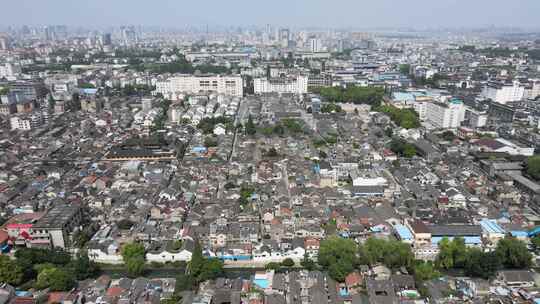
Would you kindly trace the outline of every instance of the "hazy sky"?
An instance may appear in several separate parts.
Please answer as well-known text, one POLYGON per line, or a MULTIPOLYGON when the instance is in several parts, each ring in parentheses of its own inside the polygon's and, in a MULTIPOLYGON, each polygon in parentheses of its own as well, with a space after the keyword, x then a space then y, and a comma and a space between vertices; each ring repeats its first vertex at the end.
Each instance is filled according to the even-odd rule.
POLYGON ((262 25, 266 24, 295 26, 352 27, 410 26, 415 27, 470 27, 491 25, 500 26, 540 27, 540 0, 2 0, 2 14, 0 24, 7 25, 16 25, 27 24, 32 25, 57 24, 93 26, 135 24, 185 27, 187 24, 198 25, 262 25))

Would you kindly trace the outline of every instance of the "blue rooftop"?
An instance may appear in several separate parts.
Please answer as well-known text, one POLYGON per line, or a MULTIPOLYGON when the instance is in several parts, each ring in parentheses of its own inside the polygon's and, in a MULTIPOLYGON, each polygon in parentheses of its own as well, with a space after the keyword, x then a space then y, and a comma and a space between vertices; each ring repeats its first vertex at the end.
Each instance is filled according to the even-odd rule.
POLYGON ((483 230, 488 233, 495 233, 504 234, 507 232, 493 220, 487 219, 482 219, 480 222, 480 224, 483 230))
POLYGON ((267 289, 268 288, 270 284, 268 279, 254 279, 253 282, 254 284, 263 289, 267 289))
POLYGON ((413 236, 411 232, 406 226, 402 225, 397 225, 393 227, 401 240, 412 240, 413 238, 413 236))
MULTIPOLYGON (((482 242, 481 237, 477 237, 475 236, 473 237, 463 237, 464 241, 466 245, 478 245, 482 244, 482 242)), ((434 245, 438 245, 439 243, 444 237, 432 237, 432 244, 434 245)), ((450 241, 454 239, 454 237, 447 237, 450 241)))
POLYGON ((529 236, 529 234, 525 231, 510 231, 510 234, 514 237, 521 238, 525 238, 529 236))

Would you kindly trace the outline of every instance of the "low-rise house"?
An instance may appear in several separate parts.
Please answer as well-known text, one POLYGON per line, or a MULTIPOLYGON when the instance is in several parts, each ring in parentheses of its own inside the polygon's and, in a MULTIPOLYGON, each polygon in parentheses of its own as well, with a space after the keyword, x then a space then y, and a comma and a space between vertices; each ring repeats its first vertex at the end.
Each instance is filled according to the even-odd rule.
POLYGON ((505 286, 513 288, 523 288, 534 287, 535 283, 535 280, 532 272, 528 270, 504 270, 498 272, 496 277, 497 282, 505 286))
POLYGON ((177 248, 178 241, 163 243, 159 243, 153 244, 146 254, 146 260, 149 262, 155 262, 159 263, 174 262, 181 261, 186 262, 190 261, 193 252, 194 246, 194 241, 186 240, 181 243, 181 247, 177 248))

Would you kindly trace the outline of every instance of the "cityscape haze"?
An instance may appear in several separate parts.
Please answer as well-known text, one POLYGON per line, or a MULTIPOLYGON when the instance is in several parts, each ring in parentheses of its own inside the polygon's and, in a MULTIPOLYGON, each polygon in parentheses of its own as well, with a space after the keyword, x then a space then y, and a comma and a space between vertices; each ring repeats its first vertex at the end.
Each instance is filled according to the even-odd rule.
POLYGON ((0 22, 0 304, 508 304, 540 304, 540 18, 540 1, 462 0, 334 0, 216 1, 130 0, 4 0, 0 22))
POLYGON ((520 0, 512 3, 502 0, 477 0, 473 1, 459 0, 415 0, 407 1, 385 0, 372 1, 362 0, 339 0, 335 1, 319 0, 276 0, 264 5, 248 0, 214 1, 170 0, 113 0, 75 1, 65 0, 45 1, 27 0, 9 1, 2 3, 2 9, 6 13, 0 21, 3 25, 27 24, 31 25, 62 24, 77 26, 97 26, 129 24, 181 28, 192 25, 246 26, 271 24, 295 27, 318 27, 337 28, 344 27, 363 28, 386 27, 437 28, 460 28, 488 26, 538 28, 538 13, 540 9, 540 2, 533 0, 520 0))

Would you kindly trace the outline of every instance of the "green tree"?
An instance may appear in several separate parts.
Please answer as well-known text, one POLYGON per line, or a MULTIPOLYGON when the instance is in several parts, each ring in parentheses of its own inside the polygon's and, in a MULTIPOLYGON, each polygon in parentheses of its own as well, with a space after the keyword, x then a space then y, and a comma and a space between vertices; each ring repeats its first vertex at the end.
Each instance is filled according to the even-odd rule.
POLYGON ((208 148, 211 147, 216 147, 218 144, 218 142, 216 138, 212 136, 207 136, 204 140, 204 146, 208 148))
POLYGON ((249 115, 248 120, 246 123, 245 128, 245 130, 248 135, 252 135, 256 134, 256 127, 253 121, 253 119, 251 115, 249 115))
POLYGON ((495 251, 501 258, 503 265, 507 268, 511 268, 522 269, 530 267, 532 264, 532 256, 529 252, 525 243, 515 238, 511 237, 507 237, 499 241, 495 251))
POLYGON ((440 241, 438 245, 440 251, 436 262, 437 262, 438 267, 445 269, 458 268, 463 268, 467 259, 467 248, 463 238, 455 238, 451 241, 445 237, 440 241))
POLYGON ((404 157, 409 158, 410 158, 416 155, 416 149, 413 145, 409 144, 407 144, 404 146, 403 155, 404 157))
POLYGON ((540 236, 538 235, 534 237, 531 240, 532 245, 534 246, 535 250, 540 250, 540 236))
POLYGON ((183 299, 182 295, 177 293, 174 293, 171 297, 166 299, 162 299, 160 302, 160 304, 177 304, 182 303, 183 299))
POLYGON ((15 260, 11 260, 8 256, 0 255, 0 282, 4 282, 16 286, 22 283, 24 275, 23 269, 21 267, 15 260))
POLYGON ((393 106, 384 105, 378 107, 373 110, 385 113, 389 115, 392 121, 398 125, 403 128, 409 129, 416 128, 420 127, 421 125, 419 118, 418 113, 412 109, 400 109, 393 106))
POLYGON ((395 269, 402 267, 409 267, 412 263, 414 259, 411 249, 409 245, 405 243, 391 240, 387 242, 386 247, 386 252, 383 259, 383 263, 389 267, 395 269))
POLYGON ((316 264, 308 255, 307 252, 304 256, 303 260, 301 262, 301 266, 305 269, 309 271, 311 271, 315 270, 317 265, 316 264))
POLYGON ((191 290, 195 287, 196 283, 195 279, 192 275, 181 273, 176 279, 175 291, 178 292, 182 291, 191 290))
POLYGON ((145 260, 140 258, 130 258, 130 259, 124 261, 126 269, 129 275, 129 276, 134 277, 140 276, 144 273, 145 267, 145 260))
POLYGON ((401 64, 400 66, 399 64, 399 69, 400 73, 405 75, 409 75, 410 71, 410 65, 408 64, 401 64))
POLYGON ((347 275, 354 271, 354 265, 351 263, 347 261, 343 260, 337 260, 336 262, 329 265, 328 270, 329 275, 335 280, 339 282, 344 282, 347 275))
POLYGON ((143 258, 144 259, 145 254, 145 250, 143 244, 135 242, 131 243, 129 243, 124 245, 121 251, 122 257, 125 259, 139 258, 143 258))
POLYGON ((198 242, 196 242, 193 251, 191 260, 188 265, 189 269, 189 273, 194 279, 198 283, 218 277, 223 274, 223 262, 218 259, 209 259, 204 257, 202 253, 202 248, 198 242))
POLYGON ((191 259, 188 265, 190 273, 191 274, 196 278, 202 270, 204 262, 204 257, 202 253, 202 248, 199 243, 200 242, 195 242, 194 248, 193 250, 191 259))
POLYGON ((216 258, 212 258, 210 259, 206 258, 203 265, 202 270, 198 277, 199 282, 203 282, 209 280, 211 280, 217 278, 223 274, 223 262, 220 260, 216 258))
POLYGON ((540 181, 540 155, 534 155, 536 156, 529 157, 527 161, 527 173, 535 179, 540 181))
POLYGON ((463 268, 467 259, 468 259, 467 250, 467 249, 464 238, 459 237, 452 239, 452 251, 454 267, 463 268))
POLYGON ((456 138, 455 134, 451 131, 446 131, 442 133, 441 136, 444 140, 448 141, 452 141, 456 138))
POLYGON ((493 276, 496 272, 500 268, 502 264, 501 257, 495 252, 490 252, 486 253, 481 250, 477 248, 470 248, 467 252, 467 258, 465 261, 464 267, 466 275, 474 277, 481 277, 487 279, 493 276))
POLYGON ((403 139, 394 137, 391 141, 389 147, 393 152, 400 156, 410 158, 416 155, 416 149, 413 145, 406 142, 403 139))
POLYGON ((429 261, 427 262, 421 261, 419 261, 415 263, 414 268, 414 276, 417 281, 426 281, 434 279, 439 277, 440 276, 440 272, 436 269, 433 263, 429 261))
POLYGON ((398 241, 373 238, 369 238, 364 244, 359 247, 359 251, 360 263, 363 264, 373 265, 377 263, 382 263, 391 268, 398 268, 403 266, 407 267, 411 266, 414 259, 412 252, 409 245, 398 241))
POLYGON ((291 258, 287 258, 285 259, 281 262, 281 264, 282 266, 287 267, 292 267, 296 264, 295 263, 291 258))
POLYGON ((139 243, 129 243, 124 245, 121 252, 128 274, 133 277, 142 275, 144 271, 145 257, 145 250, 143 245, 139 243))
POLYGON ((38 275, 37 280, 35 286, 39 289, 49 288, 52 291, 67 291, 71 289, 76 286, 75 276, 67 270, 55 267, 47 267, 42 269, 38 275))
POLYGON ((99 274, 100 270, 99 265, 89 259, 86 251, 81 251, 77 253, 77 258, 73 260, 69 263, 67 267, 75 274, 77 280, 82 280, 95 277, 99 274))
POLYGON ((357 253, 358 249, 356 243, 352 240, 340 238, 335 236, 333 236, 321 241, 319 250, 318 263, 323 267, 329 271, 329 275, 334 279, 340 282, 343 282, 346 276, 351 272, 352 272, 357 264, 357 253))
POLYGON ((281 265, 279 263, 275 262, 270 262, 266 264, 265 267, 266 270, 276 270, 280 269, 281 265))

